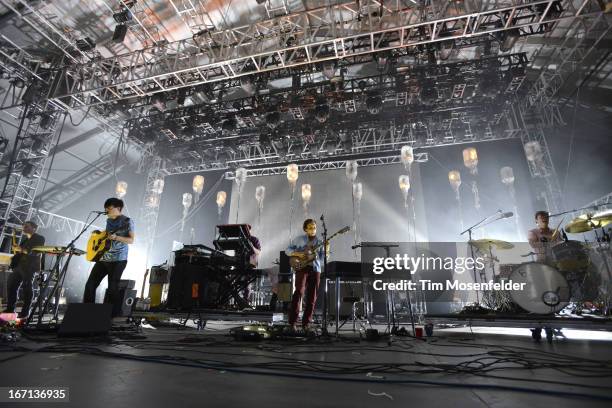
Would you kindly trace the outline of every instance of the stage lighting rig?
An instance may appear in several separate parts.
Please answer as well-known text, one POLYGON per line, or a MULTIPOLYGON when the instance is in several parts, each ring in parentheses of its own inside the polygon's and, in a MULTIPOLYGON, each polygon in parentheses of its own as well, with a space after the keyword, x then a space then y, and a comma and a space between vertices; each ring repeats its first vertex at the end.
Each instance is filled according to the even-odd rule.
POLYGON ((280 112, 276 111, 272 111, 272 112, 267 113, 265 117, 266 124, 268 128, 273 129, 277 128, 280 123, 280 112))
POLYGON ((383 103, 382 96, 379 94, 372 94, 368 96, 367 95, 366 103, 366 107, 369 114, 373 115, 377 115, 381 113, 383 107, 383 103))

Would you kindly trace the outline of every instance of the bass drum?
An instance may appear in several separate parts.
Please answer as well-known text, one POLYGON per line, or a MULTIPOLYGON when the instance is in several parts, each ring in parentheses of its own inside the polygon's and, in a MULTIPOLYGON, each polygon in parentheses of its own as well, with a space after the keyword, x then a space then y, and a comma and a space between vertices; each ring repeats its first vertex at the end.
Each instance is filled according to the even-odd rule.
POLYGON ((530 262, 519 265, 510 275, 510 280, 514 283, 525 283, 523 290, 517 290, 511 291, 512 300, 521 307, 529 312, 539 314, 546 314, 555 313, 563 309, 568 305, 570 298, 570 289, 567 281, 563 275, 556 269, 548 265, 534 262, 530 262))

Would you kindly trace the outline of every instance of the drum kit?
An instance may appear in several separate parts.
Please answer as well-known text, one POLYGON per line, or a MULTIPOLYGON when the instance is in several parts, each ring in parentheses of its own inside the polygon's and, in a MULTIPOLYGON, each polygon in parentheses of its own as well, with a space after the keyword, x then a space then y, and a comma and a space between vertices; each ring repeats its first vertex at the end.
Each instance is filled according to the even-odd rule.
MULTIPOLYGON (((609 236, 605 233, 601 239, 596 230, 612 224, 612 211, 593 214, 584 214, 570 221, 563 229, 568 233, 581 233, 596 231, 596 242, 582 242, 574 240, 567 240, 551 244, 546 253, 545 259, 517 264, 500 264, 493 251, 513 249, 515 245, 509 242, 488 238, 469 241, 470 245, 487 260, 484 264, 491 267, 494 281, 509 280, 515 283, 525 283, 525 290, 515 291, 486 291, 482 295, 483 305, 497 312, 505 313, 516 312, 525 312, 539 314, 550 314, 560 312, 572 302, 580 303, 601 301, 607 314, 612 293, 608 288, 612 280, 607 260, 610 256, 609 236), (603 258, 605 271, 593 271, 590 251, 596 249, 599 253, 606 252, 603 258), (607 285, 601 285, 603 276, 607 273, 607 285), (495 264, 499 264, 496 273, 495 264)), ((481 273, 481 279, 486 280, 486 276, 481 273)), ((523 256, 536 255, 532 253, 523 256)))

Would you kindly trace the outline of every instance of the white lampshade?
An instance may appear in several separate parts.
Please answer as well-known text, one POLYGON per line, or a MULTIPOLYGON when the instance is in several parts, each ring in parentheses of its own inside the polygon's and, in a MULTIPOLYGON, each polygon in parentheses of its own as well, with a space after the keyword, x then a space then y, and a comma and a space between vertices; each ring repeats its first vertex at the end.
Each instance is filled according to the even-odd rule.
POLYGON ((265 190, 266 190, 265 186, 261 185, 259 186, 257 186, 255 192, 255 197, 260 207, 262 206, 265 196, 265 190))
POLYGON ((302 200, 306 202, 309 202, 312 195, 311 185, 309 184, 303 184, 301 188, 302 200))
POLYGON ((116 197, 120 199, 122 199, 127 193, 128 183, 124 181, 118 181, 116 185, 115 192, 116 197))
POLYGON ((461 176, 460 172, 456 170, 453 170, 448 173, 448 176, 449 182, 454 191, 458 191, 459 188, 461 184, 461 176))
POLYGON ((242 186, 246 180, 247 176, 247 172, 246 168, 241 167, 236 169, 235 174, 235 182, 239 185, 237 186, 242 186))
POLYGON ((348 160, 346 163, 346 175, 348 179, 352 182, 356 180, 358 172, 358 164, 356 161, 352 160, 348 160))
POLYGON ((193 197, 191 193, 184 193, 182 197, 182 203, 185 209, 189 209, 191 206, 193 201, 193 197))
POLYGON ((221 208, 225 206, 226 200, 227 195, 225 191, 218 191, 216 198, 216 202, 219 208, 221 208))
POLYGON ((355 200, 360 201, 362 198, 363 194, 363 190, 362 183, 360 182, 353 184, 353 195, 355 199, 355 200))
POLYGON ((464 165, 469 169, 473 171, 477 168, 478 162, 478 157, 476 149, 472 147, 470 147, 463 150, 463 157, 464 165))
POLYGON ((525 153, 527 160, 533 162, 537 160, 541 160, 543 157, 542 149, 540 143, 537 141, 532 141, 525 143, 524 147, 525 153))
POLYGON ((202 193, 205 182, 205 177, 201 175, 197 175, 193 177, 192 187, 194 192, 199 195, 202 193))
POLYGON ((500 170, 500 174, 502 183, 506 185, 511 185, 514 183, 515 179, 513 172, 513 168, 507 166, 506 167, 502 167, 500 170))
POLYGON ((414 161, 414 157, 413 148, 410 146, 406 145, 401 147, 400 159, 403 164, 407 169, 414 161))
POLYGON ((407 175, 400 175, 398 179, 399 185, 400 190, 405 194, 409 191, 410 187, 410 183, 409 176, 407 175))
POLYGON ((298 167, 295 163, 292 163, 287 166, 287 178, 288 180, 292 185, 296 183, 298 176, 299 172, 298 167))
POLYGON ((159 178, 161 179, 156 179, 153 184, 153 187, 152 192, 159 195, 163 193, 165 183, 164 180, 164 179, 159 178))

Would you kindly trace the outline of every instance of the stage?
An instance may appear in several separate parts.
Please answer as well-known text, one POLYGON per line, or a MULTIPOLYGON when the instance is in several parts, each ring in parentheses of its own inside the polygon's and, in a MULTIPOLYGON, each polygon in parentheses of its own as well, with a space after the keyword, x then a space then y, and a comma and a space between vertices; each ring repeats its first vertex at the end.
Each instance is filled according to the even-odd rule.
POLYGON ((255 406, 294 406, 297 397, 308 395, 308 406, 350 407, 371 405, 395 407, 400 400, 422 405, 439 406, 441 401, 452 401, 455 407, 514 407, 524 405, 535 407, 609 406, 612 395, 609 385, 612 355, 607 341, 579 340, 560 340, 553 343, 534 344, 531 339, 514 335, 495 335, 436 328, 434 336, 421 339, 397 336, 367 342, 351 331, 341 331, 340 337, 287 336, 278 340, 236 341, 228 333, 238 322, 210 322, 204 330, 197 330, 190 324, 187 328, 147 326, 137 333, 120 321, 115 319, 114 329, 108 337, 96 339, 57 339, 49 335, 33 333, 21 338, 12 351, 2 352, 3 373, 11 373, 11 386, 69 387, 70 406, 95 407, 149 405, 209 406, 214 407, 242 405, 246 401, 255 406))

